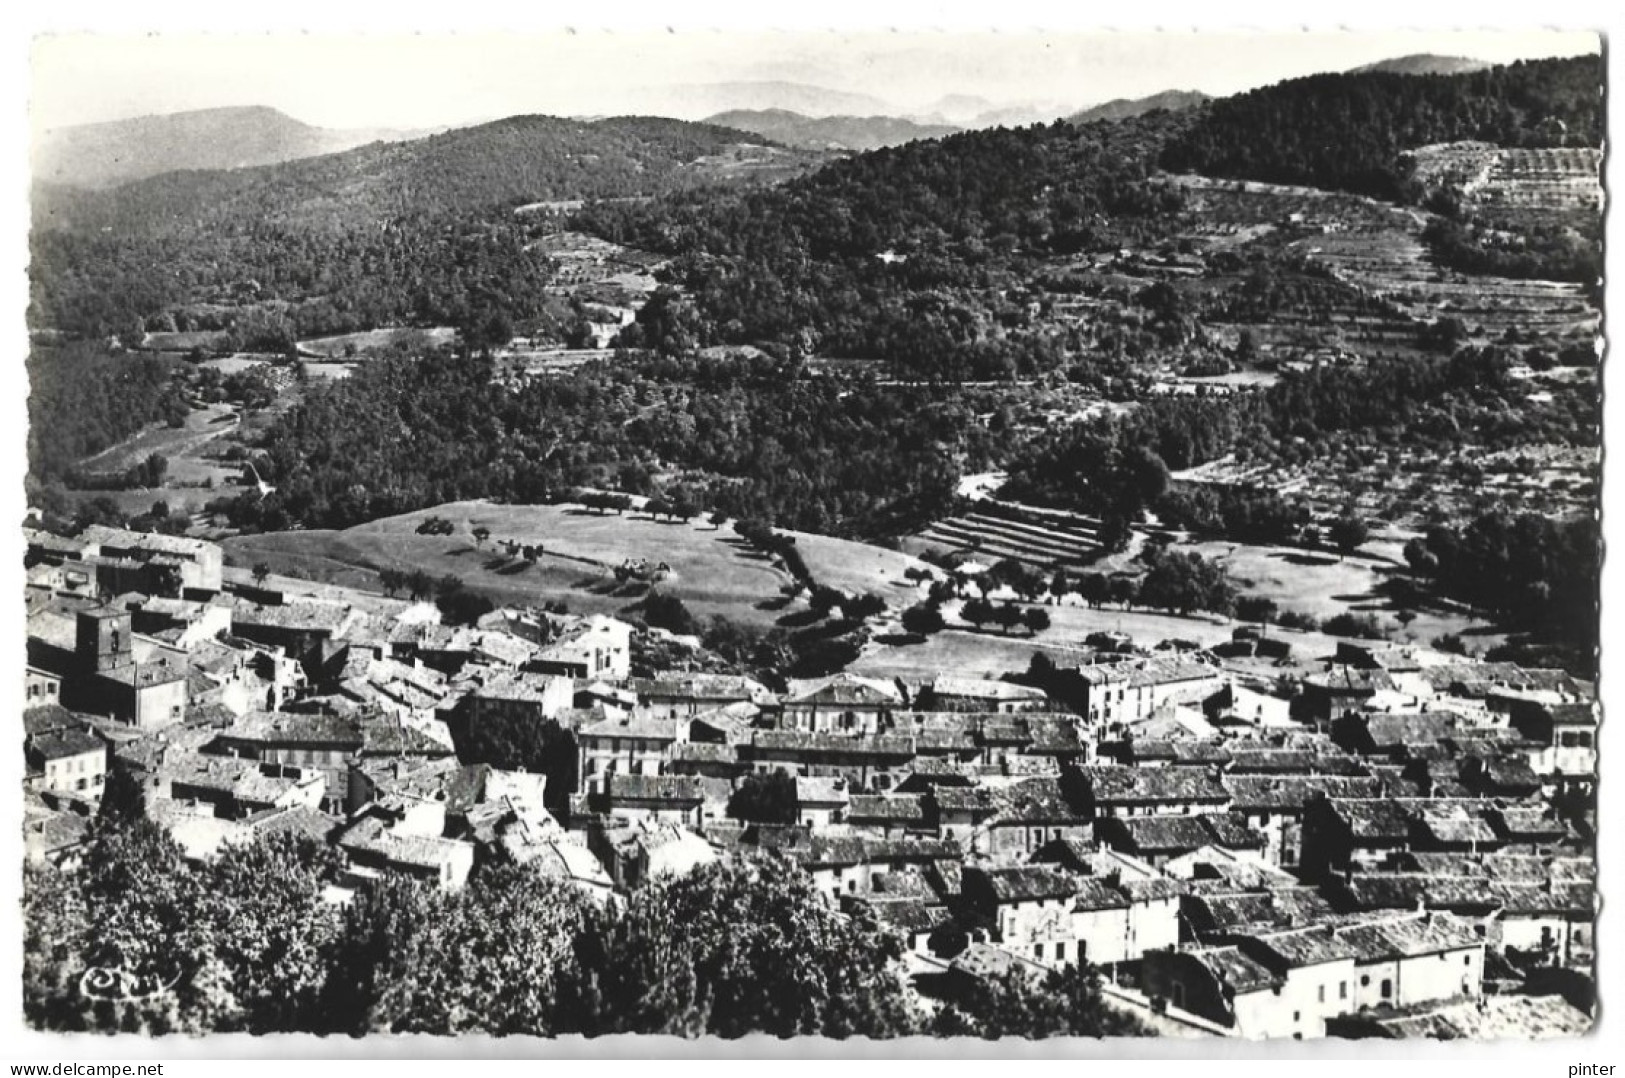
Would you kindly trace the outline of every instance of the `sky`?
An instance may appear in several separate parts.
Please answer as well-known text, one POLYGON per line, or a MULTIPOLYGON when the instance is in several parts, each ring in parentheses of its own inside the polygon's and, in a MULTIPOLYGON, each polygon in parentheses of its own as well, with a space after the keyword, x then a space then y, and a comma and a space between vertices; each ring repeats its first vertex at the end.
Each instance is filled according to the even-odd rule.
POLYGON ((1109 99, 1180 89, 1223 95, 1297 76, 1421 52, 1466 56, 1497 62, 1598 51, 1597 34, 1571 31, 1411 32, 1003 32, 637 31, 584 30, 579 32, 388 35, 249 34, 59 34, 37 38, 31 51, 30 120, 35 129, 221 106, 267 105, 318 127, 419 128, 467 123, 517 114, 596 115, 636 111, 698 117, 666 88, 732 81, 781 80, 870 95, 899 112, 921 112, 945 95, 972 95, 1002 106, 1041 101, 1080 109, 1109 99))

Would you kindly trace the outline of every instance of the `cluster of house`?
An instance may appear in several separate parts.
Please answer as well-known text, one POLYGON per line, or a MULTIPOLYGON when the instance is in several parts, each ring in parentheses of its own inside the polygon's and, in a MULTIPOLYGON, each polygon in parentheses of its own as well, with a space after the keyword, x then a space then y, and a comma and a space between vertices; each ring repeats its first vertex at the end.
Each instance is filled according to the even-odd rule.
POLYGON ((87 540, 29 534, 26 847, 31 858, 74 864, 113 765, 141 783, 148 812, 196 859, 264 834, 291 830, 335 845, 349 865, 334 901, 391 873, 457 889, 482 862, 527 863, 607 903, 651 879, 742 852, 793 860, 838 911, 872 917, 904 938, 913 981, 925 996, 946 996, 1013 969, 1036 975, 1086 960, 1106 971, 1110 998, 1156 1022, 1234 1036, 1556 1033, 1588 1026, 1596 908, 1594 858, 1595 688, 1568 675, 1384 645, 1344 645, 1325 661, 1269 666, 1202 653, 1112 651, 1056 669, 1040 685, 942 675, 914 682, 845 675, 776 684, 716 673, 634 671, 635 629, 615 619, 500 609, 467 628, 442 625, 435 607, 349 593, 299 595, 221 579, 219 550, 206 543, 97 530, 87 540), (476 762, 499 730, 542 746, 527 772, 476 762), (795 795, 764 813, 740 793, 783 771, 795 795), (167 591, 128 590, 133 564, 162 561, 167 591))

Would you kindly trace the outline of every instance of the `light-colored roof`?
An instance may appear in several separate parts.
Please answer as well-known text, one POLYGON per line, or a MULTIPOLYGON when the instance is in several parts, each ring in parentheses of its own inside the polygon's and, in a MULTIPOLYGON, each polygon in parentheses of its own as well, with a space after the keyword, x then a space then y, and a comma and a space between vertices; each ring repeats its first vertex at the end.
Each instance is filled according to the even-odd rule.
POLYGON ((1409 1038, 1435 1038, 1472 1041, 1507 1039, 1528 1040, 1581 1037, 1593 1027, 1594 1019, 1565 1001, 1561 996, 1493 995, 1473 999, 1430 1004, 1386 1017, 1372 1017, 1368 1020, 1390 1036, 1409 1038))
POLYGON ((211 549, 218 553, 219 547, 203 540, 157 533, 143 533, 100 525, 91 525, 79 533, 78 538, 81 542, 120 549, 136 549, 197 558, 211 549))

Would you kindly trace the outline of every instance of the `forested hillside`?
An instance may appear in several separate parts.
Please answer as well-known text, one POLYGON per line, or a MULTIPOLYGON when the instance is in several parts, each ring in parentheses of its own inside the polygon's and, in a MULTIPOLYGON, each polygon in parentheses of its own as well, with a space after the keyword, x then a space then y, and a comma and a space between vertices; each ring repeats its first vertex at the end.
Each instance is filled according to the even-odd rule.
POLYGON ((1424 192, 1415 184, 1403 151, 1435 143, 1472 140, 1522 147, 1601 145, 1605 127, 1604 72, 1600 55, 1519 63, 1456 75, 1411 75, 1380 72, 1316 75, 1213 101, 1202 108, 1201 119, 1174 138, 1160 156, 1165 168, 1209 175, 1344 190, 1396 201, 1417 201, 1424 192))
POLYGON ((677 482, 692 489, 688 500, 735 517, 763 517, 783 526, 839 535, 894 534, 948 505, 960 462, 986 460, 988 437, 970 418, 993 400, 846 384, 832 379, 801 379, 773 361, 650 360, 588 366, 569 379, 538 380, 514 391, 492 383, 489 363, 441 357, 415 361, 375 361, 345 381, 313 391, 265 441, 264 472, 278 487, 269 499, 245 494, 232 509, 233 523, 253 528, 342 527, 446 501, 482 497, 521 502, 561 497, 573 486, 590 485, 648 494, 677 482))
POLYGON ((407 143, 369 146, 345 153, 240 171, 176 172, 102 192, 35 189, 31 323, 77 335, 137 334, 142 330, 216 328, 250 308, 268 308, 299 336, 331 334, 395 323, 454 324, 474 305, 500 306, 514 319, 538 314, 547 260, 527 248, 536 227, 509 212, 520 204, 542 201, 646 196, 704 183, 771 180, 806 166, 811 158, 772 147, 746 132, 655 118, 624 118, 587 123, 544 117, 519 117, 407 143))
MULTIPOLYGON (((580 217, 581 226, 626 243, 679 256, 672 277, 692 298, 691 337, 700 344, 768 339, 788 341, 821 355, 887 358, 903 378, 995 378, 1053 368, 1071 341, 1033 322, 1023 304, 997 294, 1020 288, 1019 272, 1036 261, 1168 234, 1180 207, 1178 194, 1148 181, 1160 143, 1183 122, 1176 114, 1161 113, 1120 123, 968 132, 941 141, 913 143, 835 163, 810 176, 775 189, 724 196, 697 193, 644 206, 591 206, 580 217)), ((666 342, 645 337, 640 343, 660 348, 666 342)))
POLYGON ((590 123, 544 116, 519 116, 405 143, 368 145, 351 151, 253 169, 172 172, 105 192, 49 201, 42 225, 94 230, 108 224, 123 232, 188 234, 205 225, 230 225, 247 220, 307 227, 346 228, 367 221, 385 221, 404 214, 432 216, 511 207, 527 201, 652 195, 701 178, 696 161, 742 144, 767 147, 759 136, 724 128, 649 117, 626 117, 590 123))
POLYGON ((150 424, 184 418, 189 409, 176 361, 155 357, 134 357, 112 354, 95 344, 77 344, 64 347, 32 350, 28 363, 29 459, 31 476, 42 482, 63 479, 81 459, 96 454, 150 424))

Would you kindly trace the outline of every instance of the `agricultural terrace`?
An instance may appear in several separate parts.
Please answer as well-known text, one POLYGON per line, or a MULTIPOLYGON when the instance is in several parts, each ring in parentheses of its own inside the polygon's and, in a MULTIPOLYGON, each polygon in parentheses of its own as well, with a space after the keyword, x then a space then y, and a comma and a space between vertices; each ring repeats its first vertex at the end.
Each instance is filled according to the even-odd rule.
POLYGON ((1022 507, 1023 519, 1011 519, 983 509, 938 521, 903 542, 903 548, 909 552, 968 556, 984 562, 1013 559, 1038 570, 1060 566, 1078 569, 1091 563, 1100 552, 1096 522, 1073 513, 1022 507))

